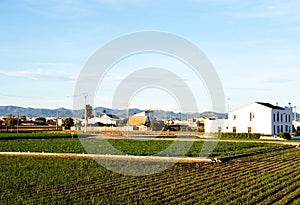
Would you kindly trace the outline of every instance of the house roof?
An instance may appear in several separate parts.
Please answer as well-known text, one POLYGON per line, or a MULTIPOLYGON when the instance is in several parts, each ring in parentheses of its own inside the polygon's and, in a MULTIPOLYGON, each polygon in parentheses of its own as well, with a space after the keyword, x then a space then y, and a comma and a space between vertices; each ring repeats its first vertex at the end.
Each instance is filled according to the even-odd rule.
POLYGON ((256 103, 267 107, 273 109, 284 110, 284 108, 277 106, 275 106, 269 103, 260 102, 256 102, 256 103))
POLYGON ((234 112, 238 110, 243 109, 243 108, 253 104, 258 104, 266 107, 271 109, 284 110, 284 108, 277 106, 275 106, 269 103, 259 102, 252 102, 252 103, 242 106, 242 107, 231 110, 230 112, 234 112))
POLYGON ((111 114, 104 114, 100 116, 102 117, 100 118, 106 118, 115 119, 119 119, 119 117, 115 115, 111 114))

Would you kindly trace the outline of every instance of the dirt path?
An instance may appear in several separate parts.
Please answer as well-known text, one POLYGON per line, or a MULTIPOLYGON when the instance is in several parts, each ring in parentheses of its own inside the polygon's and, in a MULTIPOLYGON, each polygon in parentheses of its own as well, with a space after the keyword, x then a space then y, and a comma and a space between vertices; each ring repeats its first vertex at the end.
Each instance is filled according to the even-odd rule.
POLYGON ((195 163, 193 162, 209 163, 214 162, 214 159, 203 158, 199 157, 172 157, 150 156, 145 156, 123 155, 109 155, 91 154, 87 154, 65 153, 54 153, 32 152, 0 152, 0 156, 21 156, 42 157, 52 157, 73 158, 78 158, 93 159, 114 160, 120 160, 124 161, 128 160, 133 161, 141 161, 162 162, 170 162, 177 163, 175 162, 186 163, 195 163))

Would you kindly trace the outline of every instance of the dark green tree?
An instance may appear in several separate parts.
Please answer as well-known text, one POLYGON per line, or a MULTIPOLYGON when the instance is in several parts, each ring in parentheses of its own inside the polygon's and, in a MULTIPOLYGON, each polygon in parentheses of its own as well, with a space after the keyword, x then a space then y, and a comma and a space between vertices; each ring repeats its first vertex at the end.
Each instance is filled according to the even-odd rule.
POLYGON ((9 113, 6 117, 6 125, 9 126, 13 126, 14 124, 14 116, 10 114, 9 113))
POLYGON ((27 117, 25 115, 21 117, 21 121, 24 122, 28 121, 27 120, 27 117))
POLYGON ((89 119, 93 117, 93 109, 91 105, 87 104, 86 106, 86 110, 85 108, 84 111, 85 113, 85 109, 87 113, 86 112, 87 119, 89 119))
POLYGON ((74 126, 74 120, 70 117, 68 118, 63 119, 63 123, 66 129, 70 129, 70 127, 74 126))
POLYGON ((46 118, 44 117, 39 117, 35 119, 35 122, 39 125, 46 125, 46 118))

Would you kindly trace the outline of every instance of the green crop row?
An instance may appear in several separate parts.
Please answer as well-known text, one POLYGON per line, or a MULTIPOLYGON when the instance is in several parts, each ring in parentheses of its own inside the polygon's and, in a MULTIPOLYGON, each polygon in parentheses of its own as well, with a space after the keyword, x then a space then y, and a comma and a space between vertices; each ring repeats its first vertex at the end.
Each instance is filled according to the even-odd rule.
POLYGON ((262 143, 250 142, 221 142, 217 143, 216 141, 207 142, 199 141, 194 142, 188 141, 157 140, 151 140, 147 141, 127 139, 111 139, 107 140, 93 139, 44 139, 42 140, 14 140, 0 141, 0 152, 33 152, 78 153, 101 154, 125 154, 143 156, 155 155, 164 156, 186 156, 195 157, 200 156, 219 157, 227 156, 271 149, 284 146, 284 145, 262 143))
POLYGON ((4 140, 23 139, 41 139, 58 138, 77 138, 77 134, 70 133, 66 132, 34 132, 32 133, 0 133, 0 140, 4 140))
MULTIPOLYGON (((126 176, 109 171, 92 160, 54 157, 20 157, 4 156, 0 157, 0 204, 271 204, 276 202, 297 204, 299 196, 300 178, 300 170, 298 166, 300 162, 300 149, 290 149, 271 152, 246 158, 238 162, 232 161, 228 163, 204 164, 197 163, 183 164, 177 164, 159 173, 142 177, 126 176)), ((133 164, 123 162, 122 166, 128 166, 133 164)), ((141 162, 136 162, 138 166, 142 166, 141 162)), ((159 166, 159 163, 154 165, 159 166)))

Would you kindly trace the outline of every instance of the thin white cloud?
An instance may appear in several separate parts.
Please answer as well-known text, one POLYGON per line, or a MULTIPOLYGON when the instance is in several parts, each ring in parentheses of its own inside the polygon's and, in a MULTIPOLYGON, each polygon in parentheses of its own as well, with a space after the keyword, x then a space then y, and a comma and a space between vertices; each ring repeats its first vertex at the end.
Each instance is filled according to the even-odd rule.
POLYGON ((285 21, 292 20, 299 20, 299 18, 297 19, 293 18, 295 17, 299 17, 300 15, 300 6, 299 1, 291 0, 282 1, 276 0, 271 1, 269 0, 262 1, 260 0, 254 0, 244 4, 239 4, 242 6, 237 6, 235 7, 240 9, 238 10, 233 13, 234 15, 239 17, 251 19, 258 18, 270 18, 268 19, 277 18, 283 18, 285 19, 280 19, 285 21))
POLYGON ((54 70, 36 69, 31 69, 27 70, 11 71, 1 71, 0 73, 8 76, 19 77, 23 77, 32 79, 36 80, 48 78, 46 79, 68 80, 76 80, 78 74, 76 73, 67 72, 62 70, 54 70))
POLYGON ((32 12, 45 16, 52 18, 59 18, 62 16, 65 18, 71 18, 83 16, 89 16, 91 13, 85 3, 85 1, 79 0, 75 1, 69 0, 51 0, 47 1, 33 0, 25 0, 26 5, 32 12))
POLYGON ((78 67, 78 66, 77 64, 69 63, 59 63, 43 62, 34 62, 29 64, 31 64, 31 65, 46 66, 56 66, 63 67, 61 66, 68 67, 78 67))

